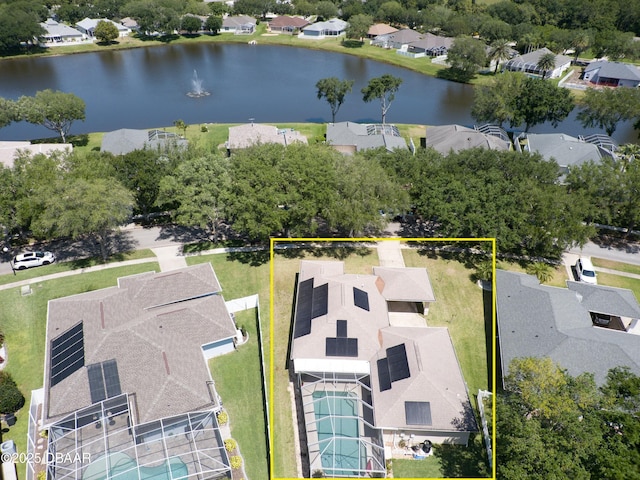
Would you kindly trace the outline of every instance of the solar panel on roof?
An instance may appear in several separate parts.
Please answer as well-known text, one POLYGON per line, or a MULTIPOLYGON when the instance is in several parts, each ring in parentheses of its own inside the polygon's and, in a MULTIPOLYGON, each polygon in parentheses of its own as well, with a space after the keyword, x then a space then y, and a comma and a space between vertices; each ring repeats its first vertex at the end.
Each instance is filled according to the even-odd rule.
POLYGON ((357 357, 358 353, 358 345, 357 338, 341 338, 327 337, 326 340, 325 350, 326 356, 353 357, 357 357))
POLYGON ((345 320, 337 320, 337 332, 336 336, 338 337, 342 337, 346 338, 347 336, 347 321, 345 320))
POLYGON ((296 305, 294 333, 294 339, 311 333, 311 316, 313 292, 313 279, 308 279, 298 284, 298 295, 296 305))
POLYGON ((116 360, 112 359, 113 360, 108 360, 102 363, 102 366, 107 397, 107 399, 121 394, 121 389, 120 382, 116 360))
POLYGON ((313 319, 328 313, 328 284, 326 283, 322 285, 313 289, 312 306, 311 318, 313 319))
POLYGON ((423 402, 405 401, 405 417, 407 425, 419 425, 432 426, 432 420, 430 406, 430 402, 423 402))
POLYGON ((339 356, 338 351, 337 338, 327 337, 326 340, 325 350, 325 354, 327 357, 332 356, 332 357, 337 356, 339 356))
POLYGON ((378 379, 379 383, 380 391, 385 391, 391 389, 391 381, 389 373, 389 368, 387 358, 377 360, 378 379))
POLYGON ((346 338, 346 351, 345 356, 350 357, 357 357, 358 355, 358 339, 356 338, 346 338))
POLYGON ((76 371, 84 366, 84 348, 83 323, 80 322, 57 337, 51 340, 50 383, 53 386, 60 382, 76 371))
POLYGON ((404 343, 387 349, 386 350, 389 367, 390 378, 392 382, 410 377, 409 366, 404 343))
POLYGON ((364 310, 369 311, 368 293, 353 286, 354 300, 354 304, 358 307, 364 310))
POLYGON ((91 399, 92 403, 96 403, 109 398, 115 397, 122 394, 116 360, 112 359, 104 362, 88 365, 87 370, 91 399))
POLYGON ((96 403, 106 399, 107 397, 104 383, 102 365, 98 363, 98 364, 87 365, 87 372, 88 376, 91 400, 92 403, 96 403))

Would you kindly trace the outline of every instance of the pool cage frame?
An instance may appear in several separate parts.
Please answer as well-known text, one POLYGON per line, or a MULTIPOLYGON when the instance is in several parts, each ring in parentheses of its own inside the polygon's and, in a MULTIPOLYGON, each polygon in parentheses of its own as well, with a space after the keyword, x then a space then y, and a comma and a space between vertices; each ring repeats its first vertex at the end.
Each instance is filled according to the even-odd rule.
POLYGON ((113 477, 145 479, 144 468, 166 468, 167 480, 213 478, 230 477, 231 469, 229 460, 213 409, 185 413, 139 424, 135 420, 135 397, 124 394, 119 396, 107 399, 76 411, 51 425, 48 430, 47 475, 48 480, 81 480, 88 475, 96 480, 103 479, 89 475, 90 465, 99 471, 99 465, 95 462, 104 462, 105 480, 109 480, 113 477), (114 454, 131 462, 131 468, 120 468, 114 476, 112 471, 114 454), (187 471, 186 475, 178 475, 172 468, 180 464, 187 471))
MULTIPOLYGON (((373 417, 372 393, 369 374, 351 373, 322 372, 320 373, 299 373, 298 378, 298 388, 301 398, 304 415, 304 424, 307 437, 307 451, 309 460, 310 474, 320 470, 325 477, 375 477, 384 478, 387 474, 382 430, 375 428, 373 417), (328 468, 322 466, 322 455, 338 440, 344 439, 355 440, 350 437, 333 436, 329 441, 318 439, 318 427, 315 412, 315 404, 325 398, 313 399, 313 393, 318 391, 327 392, 347 393, 358 405, 358 412, 357 417, 346 417, 342 414, 335 417, 356 419, 358 423, 359 435, 357 440, 359 452, 363 449, 366 453, 366 464, 360 468, 348 468, 349 473, 345 471, 345 467, 335 465, 328 468)), ((329 421, 333 422, 333 415, 329 415, 329 421)), ((327 421, 325 416, 322 421, 327 421)))

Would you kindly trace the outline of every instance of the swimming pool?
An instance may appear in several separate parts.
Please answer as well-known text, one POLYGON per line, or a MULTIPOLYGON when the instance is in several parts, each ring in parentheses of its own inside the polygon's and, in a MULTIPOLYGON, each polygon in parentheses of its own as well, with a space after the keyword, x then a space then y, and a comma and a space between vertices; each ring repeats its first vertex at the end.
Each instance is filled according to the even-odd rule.
POLYGON ((361 476, 361 472, 366 466, 366 451, 359 438, 359 423, 358 400, 354 394, 347 392, 317 391, 313 393, 315 417, 323 470, 331 476, 361 476))

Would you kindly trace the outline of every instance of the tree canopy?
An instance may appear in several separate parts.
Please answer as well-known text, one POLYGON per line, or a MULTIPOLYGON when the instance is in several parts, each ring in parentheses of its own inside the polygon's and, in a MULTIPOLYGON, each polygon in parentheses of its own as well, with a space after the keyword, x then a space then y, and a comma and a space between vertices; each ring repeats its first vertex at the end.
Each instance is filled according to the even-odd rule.
POLYGON ((460 36, 455 39, 453 44, 447 53, 447 60, 456 77, 466 82, 475 76, 479 68, 486 63, 487 57, 484 43, 479 40, 466 36, 460 36))
POLYGON ((171 212, 172 220, 181 225, 196 226, 205 230, 216 243, 219 239, 220 227, 225 217, 230 185, 229 168, 229 161, 220 154, 204 153, 202 152, 187 159, 178 165, 176 169, 160 181, 157 204, 172 207, 171 212))
POLYGON ((319 80, 316 84, 317 94, 318 99, 324 98, 330 106, 332 115, 332 123, 335 123, 335 117, 347 94, 351 92, 354 81, 352 80, 340 80, 335 77, 330 77, 319 80))
POLYGON ((582 223, 586 202, 578 196, 570 196, 557 181, 559 170, 556 163, 547 161, 538 155, 475 149, 452 153, 445 157, 430 149, 409 158, 396 157, 385 163, 386 168, 396 169, 399 183, 410 185, 409 193, 413 204, 420 215, 437 226, 437 235, 454 238, 497 238, 500 251, 552 258, 559 258, 563 250, 575 243, 584 243, 595 231, 582 223))
POLYGON ((389 74, 385 74, 380 77, 376 77, 371 79, 366 87, 364 87, 361 91, 363 95, 363 100, 368 103, 374 100, 379 100, 381 104, 381 110, 382 114, 381 119, 383 125, 386 121, 386 115, 392 103, 395 98, 395 94, 398 90, 403 81, 401 78, 395 77, 389 74))
POLYGON ((476 89, 472 115, 477 121, 497 123, 501 125, 507 122, 512 128, 524 124, 526 132, 534 126, 548 121, 555 126, 567 117, 575 106, 572 94, 566 89, 557 86, 550 82, 540 79, 527 77, 520 72, 507 72, 494 78, 490 85, 480 87, 476 89))
POLYGON ((498 394, 496 400, 497 477, 506 479, 591 478, 637 478, 640 471, 640 379, 624 366, 610 370, 605 384, 598 389, 590 373, 573 377, 549 359, 524 358, 514 360, 505 379, 505 391, 498 394))
POLYGON ((597 90, 588 88, 580 102, 581 109, 577 116, 584 127, 597 127, 605 130, 610 137, 615 131, 619 122, 629 120, 640 117, 640 90, 632 88, 621 88, 597 90))
POLYGON ((71 93, 65 93, 48 89, 47 90, 39 91, 33 97, 23 96, 18 100, 18 109, 20 117, 30 123, 41 125, 48 129, 55 131, 60 135, 63 143, 66 142, 66 136, 75 120, 85 120, 85 102, 80 98, 71 93))
POLYGON ((106 44, 116 40, 119 36, 118 28, 111 22, 100 20, 97 24, 95 28, 94 34, 97 39, 101 42, 106 44))

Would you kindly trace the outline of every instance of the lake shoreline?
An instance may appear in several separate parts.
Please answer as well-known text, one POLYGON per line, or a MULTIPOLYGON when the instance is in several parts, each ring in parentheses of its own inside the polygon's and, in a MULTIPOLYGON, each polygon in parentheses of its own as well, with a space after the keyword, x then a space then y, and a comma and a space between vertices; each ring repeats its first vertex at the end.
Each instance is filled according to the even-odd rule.
MULTIPOLYGON (((147 37, 143 39, 136 35, 122 38, 107 45, 101 45, 95 42, 88 44, 48 47, 44 47, 44 51, 6 56, 0 56, 0 62, 13 60, 33 58, 46 58, 73 55, 87 53, 95 53, 188 44, 248 44, 253 41, 255 46, 265 45, 284 46, 346 54, 403 68, 428 76, 439 78, 437 73, 447 67, 440 65, 432 64, 429 57, 412 58, 396 54, 394 49, 385 49, 369 45, 367 38, 360 46, 357 41, 347 40, 343 37, 318 40, 312 39, 298 39, 296 35, 272 34, 267 33, 265 24, 261 22, 253 35, 236 35, 227 33, 187 35, 172 35, 169 39, 163 40, 147 37)), ((471 85, 485 83, 483 79, 494 76, 486 76, 480 75, 467 84, 471 85)), ((444 79, 453 83, 458 83, 448 79, 444 79)))

